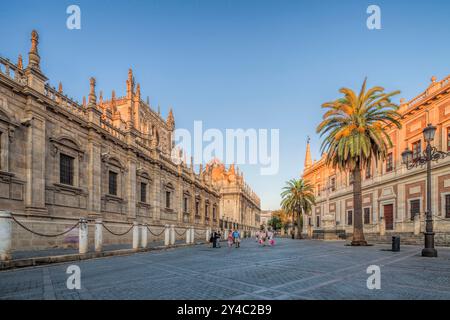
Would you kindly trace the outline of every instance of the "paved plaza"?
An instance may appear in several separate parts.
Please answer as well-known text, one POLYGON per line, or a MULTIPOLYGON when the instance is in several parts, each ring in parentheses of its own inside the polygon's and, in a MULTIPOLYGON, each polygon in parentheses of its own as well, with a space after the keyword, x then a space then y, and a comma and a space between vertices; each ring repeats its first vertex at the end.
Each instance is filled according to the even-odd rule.
POLYGON ((389 245, 379 245, 358 248, 346 246, 344 242, 327 242, 303 240, 278 239, 276 247, 259 247, 254 240, 246 240, 239 249, 225 247, 214 249, 204 245, 77 262, 0 272, 0 299, 266 299, 270 300, 281 299, 450 299, 450 248, 439 248, 439 258, 420 258, 421 247, 403 246, 401 252, 396 253, 388 251, 389 245), (70 264, 77 264, 81 269, 81 290, 68 290, 66 284, 67 278, 66 269, 70 264), (381 290, 371 290, 367 289, 367 269, 371 264, 381 267, 381 290))

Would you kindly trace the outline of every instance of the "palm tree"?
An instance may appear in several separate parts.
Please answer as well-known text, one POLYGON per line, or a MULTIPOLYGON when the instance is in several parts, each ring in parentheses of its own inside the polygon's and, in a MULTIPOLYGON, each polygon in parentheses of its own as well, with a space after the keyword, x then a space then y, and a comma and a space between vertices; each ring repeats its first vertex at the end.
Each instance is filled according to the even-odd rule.
POLYGON ((343 97, 331 102, 324 103, 321 107, 329 110, 323 115, 323 120, 317 128, 317 132, 326 137, 322 144, 322 151, 327 154, 326 160, 327 164, 343 171, 348 171, 352 173, 353 184, 354 227, 352 245, 358 246, 367 245, 363 230, 361 183, 361 171, 365 168, 370 168, 371 162, 384 161, 387 155, 388 149, 392 147, 392 141, 383 127, 391 125, 400 128, 398 105, 392 102, 391 98, 401 92, 397 91, 385 93, 383 87, 374 87, 366 91, 366 78, 358 96, 353 90, 346 88, 339 89, 343 97))
POLYGON ((302 213, 309 214, 311 211, 312 207, 315 203, 315 199, 312 186, 309 183, 302 179, 293 179, 288 181, 281 194, 282 199, 281 204, 282 208, 287 212, 291 212, 295 216, 297 217, 297 238, 301 240, 302 220, 302 213))

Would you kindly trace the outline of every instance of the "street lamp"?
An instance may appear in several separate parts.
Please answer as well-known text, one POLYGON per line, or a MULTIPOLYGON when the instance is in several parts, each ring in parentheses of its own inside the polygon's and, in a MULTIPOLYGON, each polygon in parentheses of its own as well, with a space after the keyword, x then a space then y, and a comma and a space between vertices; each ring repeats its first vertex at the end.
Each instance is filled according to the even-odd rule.
POLYGON ((429 123, 428 126, 423 130, 423 134, 426 144, 426 148, 422 155, 416 155, 413 159, 413 152, 407 148, 402 154, 402 163, 405 164, 408 170, 420 166, 426 165, 427 175, 427 190, 426 201, 427 205, 426 218, 425 245, 424 249, 422 251, 422 256, 427 257, 437 257, 437 251, 434 247, 434 236, 435 234, 433 230, 433 217, 431 207, 431 162, 440 160, 450 155, 450 152, 447 153, 442 151, 437 150, 437 148, 430 145, 434 138, 436 131, 436 127, 429 123))

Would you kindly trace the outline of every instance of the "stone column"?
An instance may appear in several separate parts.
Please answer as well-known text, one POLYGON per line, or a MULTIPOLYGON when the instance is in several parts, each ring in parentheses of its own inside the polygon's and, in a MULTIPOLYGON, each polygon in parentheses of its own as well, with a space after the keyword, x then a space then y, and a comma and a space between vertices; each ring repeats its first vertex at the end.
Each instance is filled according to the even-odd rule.
MULTIPOLYGON (((38 214, 46 214, 47 210, 45 206, 45 192, 46 152, 46 126, 45 119, 39 115, 34 113, 29 116, 33 117, 30 125, 27 129, 27 145, 24 146, 26 155, 26 182, 25 186, 26 190, 25 195, 25 204, 27 212, 38 214)), ((34 108, 33 104, 30 108, 34 108)))
POLYGON ((95 250, 96 252, 100 252, 102 251, 103 239, 103 228, 102 219, 96 219, 95 224, 95 250))
POLYGON ((174 197, 174 211, 175 209, 177 213, 178 211, 178 224, 183 223, 184 223, 183 200, 184 202, 184 190, 182 174, 182 170, 181 165, 178 165, 178 171, 179 175, 178 180, 178 188, 174 189, 178 191, 176 191, 174 197))
POLYGON ((151 184, 151 198, 150 200, 152 204, 153 209, 152 210, 152 216, 153 220, 159 220, 161 216, 161 204, 162 198, 161 198, 163 195, 161 191, 162 186, 161 183, 161 176, 160 171, 157 166, 158 165, 154 165, 152 168, 153 177, 152 175, 153 180, 151 184))
POLYGON ((87 207, 90 212, 96 214, 100 214, 101 210, 101 196, 102 174, 101 150, 101 146, 95 142, 95 137, 89 137, 89 141, 87 150, 89 159, 88 160, 88 168, 87 172, 88 178, 88 202, 87 207))
POLYGON ((386 235, 385 234, 386 228, 385 229, 385 225, 384 212, 382 216, 380 212, 379 226, 380 234, 382 236, 386 235))
POLYGON ((195 244, 195 227, 191 227, 190 229, 191 237, 191 243, 194 244, 195 244))
POLYGON ((192 229, 188 228, 186 230, 186 244, 191 244, 191 230, 192 229))
POLYGON ((88 251, 88 223, 87 219, 83 218, 80 219, 79 230, 79 253, 82 254, 86 254, 88 251))
POLYGON ((211 228, 209 227, 207 227, 206 232, 206 242, 210 242, 209 241, 211 233, 211 228))
POLYGON ((173 245, 174 245, 176 241, 175 228, 175 227, 176 226, 172 225, 170 227, 170 244, 173 245))
POLYGON ((141 248, 147 249, 148 238, 147 231, 147 226, 148 225, 145 224, 141 225, 141 248))
POLYGON ((127 215, 131 218, 135 218, 136 216, 136 186, 137 188, 136 181, 136 164, 134 160, 129 158, 128 163, 128 167, 125 184, 126 195, 128 203, 128 211, 127 215))
POLYGON ((165 246, 169 246, 170 244, 170 234, 171 230, 169 225, 165 225, 165 235, 164 244, 165 246))
POLYGON ((133 222, 133 239, 132 248, 133 250, 137 250, 139 247, 139 225, 137 221, 133 222))
POLYGON ((12 224, 11 213, 8 211, 0 211, 0 261, 4 261, 12 259, 11 258, 12 235, 12 224))
POLYGON ((397 205, 396 216, 394 216, 394 231, 399 232, 404 232, 404 228, 407 217, 406 211, 407 209, 405 205, 406 197, 406 189, 404 184, 398 184, 398 191, 397 202, 396 200, 397 205))

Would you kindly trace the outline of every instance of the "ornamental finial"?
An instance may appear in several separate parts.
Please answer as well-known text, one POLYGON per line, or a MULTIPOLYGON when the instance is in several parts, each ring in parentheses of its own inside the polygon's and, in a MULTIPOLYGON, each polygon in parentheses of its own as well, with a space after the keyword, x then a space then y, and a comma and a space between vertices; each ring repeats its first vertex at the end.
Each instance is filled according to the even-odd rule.
POLYGON ((31 34, 31 48, 29 54, 29 66, 35 68, 39 70, 40 66, 39 67, 40 62, 40 58, 38 52, 39 35, 38 34, 36 30, 33 30, 31 34))
POLYGON ((90 85, 89 102, 89 106, 95 106, 97 101, 96 100, 96 96, 95 91, 96 81, 94 77, 91 77, 90 80, 90 85))

